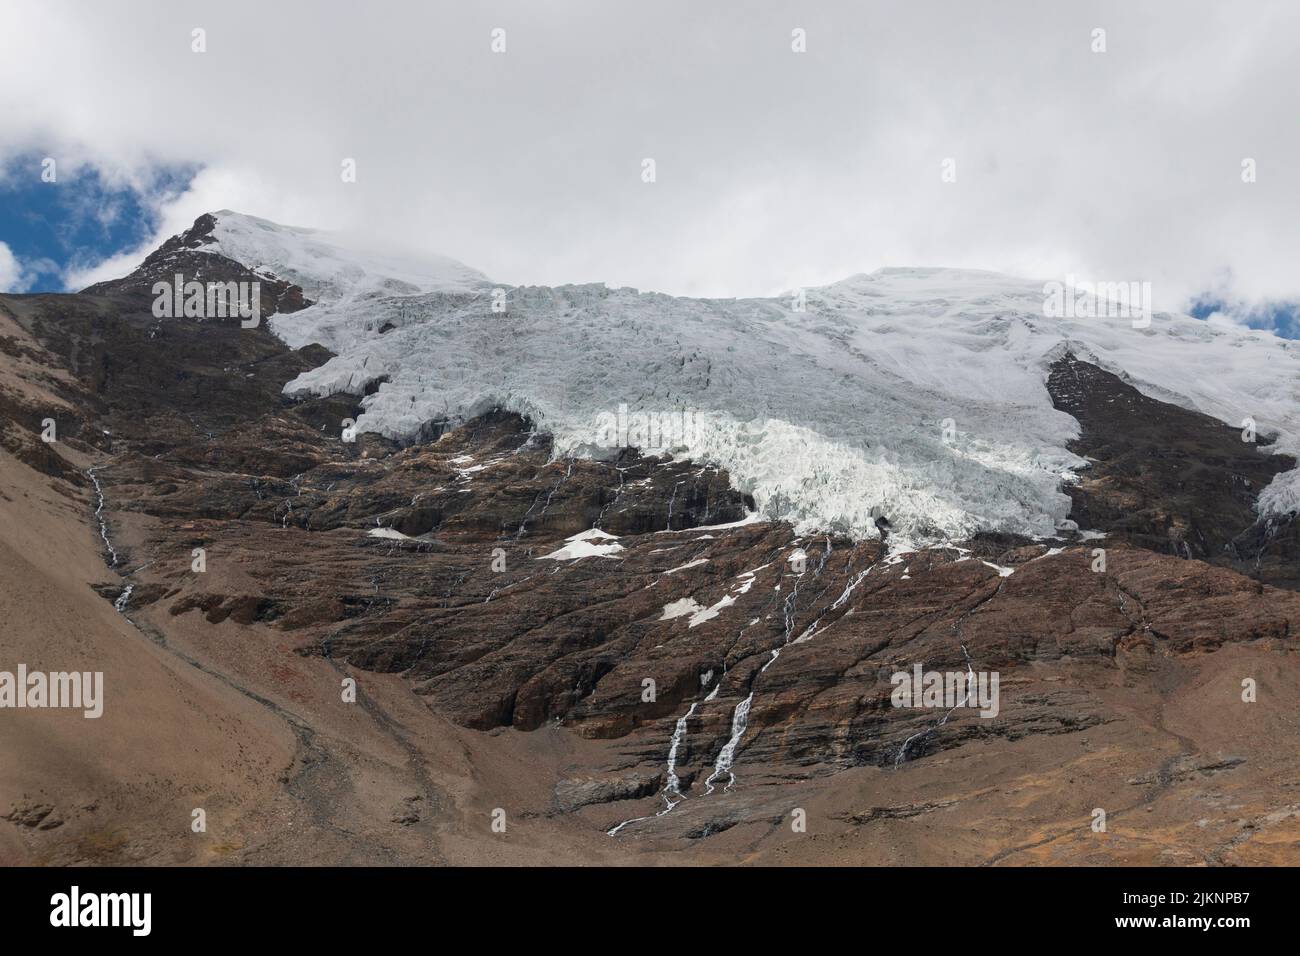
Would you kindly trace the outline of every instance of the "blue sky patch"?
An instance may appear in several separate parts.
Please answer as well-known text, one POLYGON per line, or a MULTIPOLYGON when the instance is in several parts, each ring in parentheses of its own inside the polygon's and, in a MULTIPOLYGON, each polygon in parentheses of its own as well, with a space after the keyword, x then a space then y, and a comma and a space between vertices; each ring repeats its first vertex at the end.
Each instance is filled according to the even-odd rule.
POLYGON ((1201 296, 1189 308, 1187 313, 1198 319, 1204 319, 1216 312, 1222 312, 1251 328, 1273 330, 1280 336, 1292 339, 1300 338, 1300 302, 1269 302, 1251 305, 1244 310, 1212 296, 1201 296))
POLYGON ((91 164, 74 168, 60 163, 53 168, 54 182, 43 180, 43 156, 29 155, 6 162, 0 174, 0 241, 7 245, 23 271, 15 291, 32 292, 64 291, 68 272, 90 268, 117 254, 137 248, 156 232, 160 205, 184 192, 199 167, 156 168, 147 183, 131 185, 111 181, 91 164))

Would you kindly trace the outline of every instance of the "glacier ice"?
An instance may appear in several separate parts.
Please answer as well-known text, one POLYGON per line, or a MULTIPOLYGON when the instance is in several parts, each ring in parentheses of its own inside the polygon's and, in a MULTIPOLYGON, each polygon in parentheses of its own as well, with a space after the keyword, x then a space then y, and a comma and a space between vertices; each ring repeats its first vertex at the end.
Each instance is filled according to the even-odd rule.
MULTIPOLYGON (((1084 462, 1065 448, 1078 423, 1053 407, 1045 385, 1049 364, 1067 350, 1116 374, 1151 397, 1193 408, 1236 427, 1248 415, 1279 440, 1268 450, 1300 453, 1300 344, 1232 325, 1157 312, 1148 328, 1136 330, 1126 318, 1045 318, 1043 284, 989 272, 932 268, 884 269, 804 292, 802 311, 794 298, 693 299, 594 284, 547 287, 497 285, 453 259, 410 261, 355 251, 329 236, 219 212, 214 251, 302 285, 314 306, 272 318, 271 329, 293 348, 319 342, 337 355, 284 387, 291 396, 365 393, 357 429, 406 440, 432 419, 455 423, 497 406, 520 413, 554 436, 556 455, 602 455, 610 451, 610 420, 629 415, 666 426, 646 431, 642 448, 724 466, 766 518, 791 520, 801 532, 816 529, 875 537, 877 515, 885 515, 899 541, 922 543, 960 538, 982 528, 1044 536, 1068 525, 1069 500, 1060 487, 1084 462)), ((1263 513, 1294 510, 1300 502, 1300 472, 1281 474, 1259 499, 1263 513)))

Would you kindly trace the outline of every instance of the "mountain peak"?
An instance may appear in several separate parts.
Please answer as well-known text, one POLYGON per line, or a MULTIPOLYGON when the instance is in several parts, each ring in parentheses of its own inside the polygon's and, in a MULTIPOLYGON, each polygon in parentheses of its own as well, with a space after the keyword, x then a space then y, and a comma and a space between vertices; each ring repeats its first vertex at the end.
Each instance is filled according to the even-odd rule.
POLYGON ((268 274, 300 286, 307 296, 317 301, 379 295, 406 295, 442 291, 469 292, 490 284, 486 275, 450 257, 430 254, 391 253, 368 246, 365 241, 342 233, 280 224, 267 219, 228 210, 221 210, 196 220, 196 229, 207 218, 213 219, 207 251, 219 253, 242 264, 257 274, 268 274))
POLYGON ((139 267, 121 279, 89 286, 87 292, 119 290, 170 278, 175 271, 187 274, 210 271, 209 261, 192 259, 194 255, 223 257, 228 270, 235 267, 261 278, 299 287, 311 301, 339 301, 362 297, 475 291, 491 284, 484 274, 450 257, 433 254, 412 254, 382 250, 347 234, 277 223, 271 220, 223 208, 197 217, 190 228, 169 238, 145 258, 139 267))

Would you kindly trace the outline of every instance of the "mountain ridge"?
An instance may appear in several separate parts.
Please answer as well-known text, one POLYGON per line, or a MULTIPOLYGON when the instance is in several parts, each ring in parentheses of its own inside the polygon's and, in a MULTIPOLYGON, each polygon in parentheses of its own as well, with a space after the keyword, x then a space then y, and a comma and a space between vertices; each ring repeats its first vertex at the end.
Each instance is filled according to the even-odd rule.
MULTIPOLYGON (((1079 426, 1054 408, 1046 386, 1051 364, 1069 349, 1159 400, 1179 404, 1235 425, 1249 417, 1260 434, 1277 439, 1267 453, 1300 453, 1300 415, 1286 381, 1300 381, 1300 347, 1262 332, 1213 326, 1186 316, 1156 313, 1151 329, 1134 329, 1127 319, 1056 319, 1044 317, 1040 286, 987 271, 890 267, 804 292, 801 306, 782 299, 700 300, 601 286, 501 287, 452 260, 437 260, 421 287, 387 274, 373 264, 354 275, 333 256, 313 265, 316 300, 273 316, 270 328, 292 347, 322 344, 336 355, 284 386, 289 397, 346 393, 361 400, 356 428, 401 441, 419 434, 434 421, 463 422, 494 406, 524 414, 555 437, 557 454, 608 454, 607 422, 625 406, 629 415, 692 414, 695 429, 658 447, 725 468, 768 518, 871 538, 883 513, 899 537, 915 543, 960 539, 979 529, 1049 537, 1069 528, 1067 487, 1084 463, 1068 450, 1079 426)), ((310 258, 312 233, 237 214, 217 213, 207 230, 214 250, 246 256, 250 272, 310 258)), ((1261 492, 1261 516, 1282 516, 1300 508, 1300 471, 1291 470, 1261 492)), ((292 283, 310 271, 298 266, 275 278, 292 283)))
MULTIPOLYGON (((1149 396, 1057 341, 1023 349, 1028 319, 968 314, 985 352, 1020 345, 1051 404, 1044 421, 1070 421, 1068 454, 1086 463, 1059 502, 1064 518, 1088 530, 1047 540, 979 527, 968 537, 918 548, 877 514, 888 540, 803 530, 762 514, 728 471, 673 450, 620 446, 613 455, 567 455, 541 423, 497 407, 462 421, 437 416, 404 440, 346 429, 390 383, 371 377, 356 391, 286 394, 285 386, 336 361, 336 352, 221 318, 155 318, 147 269, 133 280, 74 295, 0 296, 0 385, 6 489, 0 496, 4 572, 22 595, 58 593, 23 636, 25 653, 83 661, 82 632, 111 635, 104 722, 144 748, 109 747, 116 770, 89 776, 63 725, 43 724, 23 752, 42 772, 0 776, 0 857, 67 862, 788 862, 921 863, 1242 862, 1287 858, 1298 824, 1282 781, 1295 774, 1293 654, 1300 623, 1295 520, 1253 521, 1258 487, 1291 461, 1241 442, 1235 427, 1149 396), (916 670, 1001 675, 999 712, 892 705, 891 679, 916 670), (181 715, 197 683, 213 692, 210 712, 177 718, 175 739, 224 756, 219 767, 179 762, 146 719, 154 699, 181 715), (198 792, 223 794, 207 835, 176 843, 198 792), (60 548, 35 578, 23 556, 35 527, 60 548), (780 826, 794 807, 807 810, 811 842, 780 826), (1089 825, 1093 808, 1107 808, 1113 832, 1098 837, 1089 825), (178 678, 141 667, 141 654, 167 661, 178 678), (498 808, 511 819, 508 839, 487 828, 498 808), (1257 705, 1241 698, 1244 677, 1259 682, 1257 705), (44 418, 56 418, 58 441, 39 439, 44 418)), ((363 323, 387 300, 429 305, 406 316, 421 335, 448 325, 447 305, 485 301, 476 292, 354 299, 363 323)), ((740 319, 795 346, 811 326, 849 337, 855 323, 831 310, 798 320, 770 308, 740 319)), ((684 367, 652 352, 629 366, 701 386, 735 374, 690 342, 684 367)), ((178 242, 151 264, 162 277, 182 260, 225 280, 257 278, 246 265, 178 242)), ((465 374, 508 356, 503 327, 475 311, 465 374)), ((932 343, 876 353, 882 381, 911 361, 913 382, 951 373, 952 365, 920 365, 932 343)), ((597 292, 536 289, 513 335, 597 292)), ((310 311, 299 287, 268 278, 262 292, 278 323, 310 311)), ((688 300, 679 335, 690 338, 738 316, 688 300)), ((776 381, 798 399, 827 384, 795 376, 776 381)), ((918 286, 932 322, 953 323, 952 310, 918 286)), ((898 401, 876 411, 912 417, 916 409, 898 401)), ((649 301, 615 294, 613 313, 649 301)), ((1010 431, 1024 406, 1004 401, 1010 431)))

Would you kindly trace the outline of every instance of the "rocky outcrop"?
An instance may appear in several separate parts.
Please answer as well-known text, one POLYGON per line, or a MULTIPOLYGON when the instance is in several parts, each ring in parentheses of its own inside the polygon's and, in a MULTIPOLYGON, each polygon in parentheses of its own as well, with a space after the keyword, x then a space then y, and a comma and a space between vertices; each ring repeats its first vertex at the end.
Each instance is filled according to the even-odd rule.
POLYGON ((149 292, 151 299, 154 283, 161 282, 172 283, 179 273, 185 281, 214 282, 258 282, 261 294, 260 308, 262 317, 299 311, 312 303, 298 286, 272 275, 253 273, 243 264, 207 248, 216 242, 212 235, 218 220, 211 214, 204 214, 197 219, 190 229, 167 240, 155 250, 134 270, 125 277, 94 284, 84 289, 82 294, 96 296, 149 292))
POLYGON ((1268 453, 1269 438, 1244 428, 1233 428, 1204 414, 1147 397, 1119 377, 1068 354, 1052 365, 1047 385, 1055 406, 1080 422, 1080 436, 1069 448, 1092 463, 1079 483, 1065 486, 1074 506, 1071 516, 1082 528, 1100 530, 1144 548, 1226 566, 1279 586, 1300 589, 1300 529, 1293 516, 1262 519, 1255 513, 1255 500, 1276 474, 1296 467, 1293 457, 1268 453))

